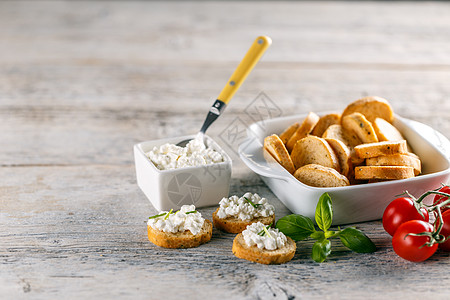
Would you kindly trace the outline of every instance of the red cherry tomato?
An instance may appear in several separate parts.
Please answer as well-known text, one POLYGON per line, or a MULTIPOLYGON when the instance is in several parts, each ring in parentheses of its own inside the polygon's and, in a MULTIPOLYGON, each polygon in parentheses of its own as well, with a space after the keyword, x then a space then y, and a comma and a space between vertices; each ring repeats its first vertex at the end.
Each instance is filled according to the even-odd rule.
MULTIPOLYGON (((433 202, 433 203, 438 204, 443 202, 447 200, 449 198, 441 195, 435 195, 433 202)), ((444 186, 438 191, 445 193, 450 194, 450 187, 448 186, 444 186)), ((441 208, 442 213, 443 212, 450 209, 449 207, 445 207, 441 208)))
POLYGON ((400 225, 408 221, 413 220, 422 220, 428 222, 429 220, 429 216, 428 211, 424 208, 420 209, 424 216, 423 218, 415 207, 414 202, 411 198, 403 197, 394 200, 388 205, 383 214, 382 221, 383 226, 386 231, 392 236, 396 233, 395 232, 400 225))
POLYGON ((427 259, 435 253, 438 247, 438 243, 431 246, 422 246, 426 243, 430 241, 430 237, 424 236, 413 236, 407 234, 413 233, 413 234, 425 232, 433 232, 433 226, 429 223, 423 221, 417 220, 413 220, 402 224, 397 230, 394 235, 392 241, 393 248, 396 253, 401 257, 407 260, 415 262, 419 262, 423 261, 427 259))
MULTIPOLYGON (((445 237, 449 237, 450 235, 450 210, 446 210, 442 215, 443 221, 443 226, 441 229, 440 234, 444 236, 445 237)), ((443 243, 441 243, 439 244, 439 248, 445 251, 450 251, 450 239, 443 243)), ((439 219, 437 219, 436 228, 439 226, 439 219)))

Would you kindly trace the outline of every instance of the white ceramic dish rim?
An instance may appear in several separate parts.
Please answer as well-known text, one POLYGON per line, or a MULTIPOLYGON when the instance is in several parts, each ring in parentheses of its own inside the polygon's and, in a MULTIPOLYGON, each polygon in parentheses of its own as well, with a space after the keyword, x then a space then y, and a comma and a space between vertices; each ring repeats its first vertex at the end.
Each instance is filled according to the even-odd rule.
POLYGON ((181 170, 185 171, 190 170, 216 165, 227 164, 231 164, 232 160, 229 156, 212 138, 205 134, 205 141, 207 146, 210 147, 221 154, 225 161, 218 163, 194 166, 190 166, 181 168, 166 170, 162 170, 158 169, 152 161, 147 157, 146 153, 156 146, 157 147, 164 145, 162 144, 170 143, 175 144, 183 140, 191 139, 195 139, 196 135, 191 135, 176 137, 152 140, 141 142, 134 145, 147 159, 153 170, 158 173, 163 174, 169 174, 178 172, 181 170), (147 147, 150 149, 146 151, 142 147, 147 147))
MULTIPOLYGON (((443 170, 427 174, 420 175, 413 178, 367 184, 352 185, 344 187, 314 187, 306 185, 300 182, 269 155, 266 155, 269 161, 263 156, 263 140, 270 128, 271 123, 285 122, 302 120, 307 114, 300 114, 256 122, 250 125, 247 131, 248 138, 239 147, 239 155, 246 165, 254 172, 262 176, 285 181, 291 181, 302 188, 314 191, 344 192, 356 192, 366 189, 370 186, 380 188, 384 186, 395 185, 405 181, 412 182, 417 181, 419 182, 426 178, 442 176, 446 174, 450 173, 450 141, 440 133, 427 125, 395 115, 395 122, 399 122, 429 142, 429 145, 442 155, 442 158, 446 160, 447 165, 443 170), (412 125, 428 130, 432 130, 441 144, 437 146, 430 137, 422 134, 415 129, 412 125), (246 151, 249 147, 251 151, 246 151)), ((319 115, 323 115, 331 112, 320 112, 319 115)))

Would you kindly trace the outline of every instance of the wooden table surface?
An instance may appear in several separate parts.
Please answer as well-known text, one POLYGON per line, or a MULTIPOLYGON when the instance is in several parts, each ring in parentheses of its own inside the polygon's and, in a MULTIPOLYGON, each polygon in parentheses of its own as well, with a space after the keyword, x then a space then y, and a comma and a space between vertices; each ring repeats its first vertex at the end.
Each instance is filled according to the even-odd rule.
MULTIPOLYGON (((319 265, 310 259, 312 242, 299 242, 295 259, 284 265, 267 266, 236 259, 230 251, 234 236, 214 230, 212 241, 196 249, 172 250, 157 247, 146 240, 146 219, 156 211, 136 184, 132 147, 137 142, 196 133, 210 106, 256 36, 264 34, 272 37, 274 43, 231 102, 225 113, 207 132, 216 138, 238 117, 246 124, 253 123, 244 112, 262 92, 279 107, 281 115, 341 109, 348 103, 366 95, 378 95, 389 99, 397 113, 432 126, 450 138, 450 2, 257 2, 35 1, 1 1, 0 6, 0 179, 0 299, 11 299, 331 299, 393 299, 399 297, 414 299, 448 299, 450 292, 449 253, 438 252, 425 263, 409 263, 393 253, 389 235, 384 232, 380 221, 355 224, 375 242, 378 249, 374 254, 355 254, 337 243, 327 261, 319 265)), ((246 191, 257 192, 275 205, 278 218, 289 213, 264 183, 241 162, 233 149, 227 149, 234 160, 230 194, 242 195, 246 191)), ((214 208, 203 208, 201 213, 209 219, 214 208)))

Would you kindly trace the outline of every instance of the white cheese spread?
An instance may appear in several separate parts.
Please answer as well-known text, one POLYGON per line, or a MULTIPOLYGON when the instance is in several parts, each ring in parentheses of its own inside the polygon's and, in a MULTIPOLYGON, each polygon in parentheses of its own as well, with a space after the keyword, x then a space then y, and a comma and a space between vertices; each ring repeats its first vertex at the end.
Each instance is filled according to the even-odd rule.
POLYGON ((202 139, 197 138, 190 141, 185 147, 181 147, 168 143, 159 147, 155 147, 150 151, 146 155, 155 165, 159 170, 169 170, 192 166, 198 166, 222 162, 224 161, 222 154, 205 145, 202 139))
POLYGON ((264 224, 260 222, 256 222, 248 226, 242 233, 245 243, 250 247, 256 245, 259 249, 274 250, 284 247, 287 243, 287 239, 285 235, 276 228, 268 228, 264 224), (267 232, 263 229, 266 227, 267 232))
POLYGON ((251 220, 255 218, 262 217, 267 217, 273 215, 275 211, 274 206, 269 204, 266 198, 261 198, 258 194, 254 194, 247 192, 240 198, 235 195, 228 198, 224 197, 219 203, 220 206, 217 215, 220 219, 225 219, 229 217, 233 217, 237 218, 241 220, 251 220), (254 205, 249 202, 250 200, 254 205))
POLYGON ((205 220, 202 218, 201 213, 195 211, 195 205, 183 205, 180 210, 174 213, 170 213, 166 211, 159 212, 159 217, 149 219, 147 224, 153 228, 167 233, 168 232, 172 233, 183 232, 188 230, 194 235, 199 234, 203 226, 205 220))

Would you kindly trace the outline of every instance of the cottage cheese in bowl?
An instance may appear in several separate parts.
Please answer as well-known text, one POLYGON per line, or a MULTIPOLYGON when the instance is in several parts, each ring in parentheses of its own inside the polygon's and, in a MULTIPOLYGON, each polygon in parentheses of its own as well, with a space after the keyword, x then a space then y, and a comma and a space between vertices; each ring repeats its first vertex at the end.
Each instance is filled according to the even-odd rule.
POLYGON ((192 140, 184 147, 180 147, 174 144, 168 143, 162 145, 158 147, 154 146, 152 150, 146 153, 147 156, 159 170, 169 170, 193 166, 199 166, 223 162, 224 158, 222 154, 209 147, 206 146, 202 140, 197 138, 192 140))
POLYGON ((225 151, 211 138, 205 134, 204 140, 195 140, 196 135, 189 135, 142 142, 134 145, 133 149, 135 162, 137 184, 157 211, 168 211, 172 209, 180 209, 182 205, 189 205, 194 204, 197 208, 217 205, 217 201, 224 197, 229 195, 229 188, 231 179, 232 161, 225 151), (177 143, 186 140, 191 142, 185 147, 177 147, 177 143))

